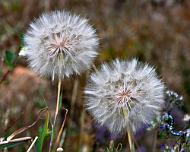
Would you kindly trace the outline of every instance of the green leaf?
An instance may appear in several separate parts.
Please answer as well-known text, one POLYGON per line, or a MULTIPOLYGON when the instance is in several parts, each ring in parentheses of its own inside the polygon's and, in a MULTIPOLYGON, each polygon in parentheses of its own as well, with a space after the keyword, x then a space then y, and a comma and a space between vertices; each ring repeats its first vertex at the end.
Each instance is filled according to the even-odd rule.
POLYGON ((1 67, 0 70, 0 77, 1 77, 3 73, 1 67))
POLYGON ((19 36, 20 43, 20 47, 18 48, 22 49, 24 46, 24 33, 21 33, 19 36))
POLYGON ((43 99, 39 99, 41 98, 38 99, 34 102, 36 107, 40 109, 47 107, 47 104, 45 100, 43 99))
POLYGON ((24 142, 20 142, 18 143, 9 143, 1 145, 0 146, 0 150, 3 150, 5 148, 10 148, 15 147, 23 143, 24 142))
POLYGON ((61 110, 62 106, 62 92, 59 99, 59 112, 61 110))
POLYGON ((49 130, 49 122, 50 118, 49 117, 49 113, 48 113, 45 123, 43 127, 40 127, 39 132, 39 137, 37 141, 36 148, 37 152, 42 152, 43 145, 45 141, 47 138, 48 137, 50 136, 51 132, 49 130))
POLYGON ((15 53, 10 51, 6 51, 5 58, 5 62, 9 69, 12 70, 14 67, 14 63, 16 59, 16 54, 15 53))

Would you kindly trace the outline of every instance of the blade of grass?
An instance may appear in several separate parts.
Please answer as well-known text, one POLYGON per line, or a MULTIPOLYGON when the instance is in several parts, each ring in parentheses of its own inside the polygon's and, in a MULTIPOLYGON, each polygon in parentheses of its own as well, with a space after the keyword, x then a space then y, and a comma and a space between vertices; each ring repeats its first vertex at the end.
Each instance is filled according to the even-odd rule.
POLYGON ((60 143, 59 142, 59 147, 63 147, 63 145, 65 141, 66 133, 66 129, 64 129, 62 135, 60 143))
POLYGON ((49 125, 50 117, 48 112, 47 116, 44 126, 39 129, 39 138, 37 140, 37 145, 36 149, 37 147, 37 152, 42 152, 43 145, 45 140, 51 133, 49 130, 49 125))
POLYGON ((34 145, 38 138, 37 135, 28 149, 27 152, 31 152, 30 151, 34 145))
POLYGON ((12 139, 14 140, 4 141, 0 142, 0 150, 3 150, 5 148, 11 148, 23 143, 32 139, 31 137, 21 137, 23 138, 12 139))
POLYGON ((69 110, 64 108, 65 112, 66 110, 65 114, 64 119, 58 134, 56 141, 56 146, 59 146, 61 135, 62 137, 62 134, 65 124, 67 116, 68 111, 69 110))
POLYGON ((75 79, 72 93, 71 104, 71 109, 70 113, 71 117, 71 119, 74 113, 75 108, 73 107, 75 107, 75 103, 76 101, 78 88, 79 84, 79 80, 77 79, 75 79))
POLYGON ((59 110, 63 109, 62 108, 62 93, 60 94, 59 105, 59 110))

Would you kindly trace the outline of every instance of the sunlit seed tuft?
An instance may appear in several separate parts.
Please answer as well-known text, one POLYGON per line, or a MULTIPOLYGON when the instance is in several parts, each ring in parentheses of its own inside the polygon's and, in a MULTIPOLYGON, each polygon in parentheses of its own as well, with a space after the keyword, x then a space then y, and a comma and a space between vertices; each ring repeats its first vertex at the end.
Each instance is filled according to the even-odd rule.
POLYGON ((144 125, 149 125, 153 119, 159 116, 161 110, 163 106, 164 100, 164 86, 160 79, 157 76, 154 68, 146 64, 139 62, 135 59, 128 61, 121 61, 117 59, 110 64, 105 64, 101 66, 101 70, 91 74, 90 80, 85 90, 86 98, 86 107, 100 124, 108 127, 111 132, 116 133, 124 133, 129 125, 132 128, 134 132, 138 129, 144 125))
POLYGON ((91 26, 85 18, 80 17, 76 15, 71 15, 70 13, 63 11, 54 11, 54 12, 42 14, 40 17, 30 24, 30 27, 24 37, 24 49, 21 50, 20 55, 27 57, 29 62, 30 67, 36 72, 43 76, 50 76, 52 79, 57 78, 61 78, 68 77, 73 74, 79 74, 84 71, 88 69, 91 65, 94 59, 98 55, 97 48, 99 44, 95 29, 91 26))

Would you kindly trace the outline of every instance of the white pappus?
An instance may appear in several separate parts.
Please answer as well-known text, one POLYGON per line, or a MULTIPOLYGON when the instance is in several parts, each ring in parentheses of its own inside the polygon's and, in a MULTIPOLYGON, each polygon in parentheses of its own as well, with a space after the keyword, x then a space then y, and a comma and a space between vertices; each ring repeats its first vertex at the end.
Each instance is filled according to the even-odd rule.
POLYGON ((128 61, 122 61, 117 59, 110 64, 102 64, 100 71, 91 74, 90 80, 86 87, 85 91, 86 97, 86 108, 101 125, 107 126, 109 130, 113 133, 124 133, 127 131, 127 127, 131 127, 135 133, 142 125, 149 125, 154 118, 159 115, 164 103, 164 86, 162 82, 158 77, 156 73, 154 68, 146 64, 139 62, 135 59, 128 61))
POLYGON ((29 28, 24 36, 24 50, 19 54, 26 56, 28 59, 30 67, 36 72, 43 76, 48 76, 52 78, 56 77, 61 79, 65 77, 68 77, 73 74, 79 74, 84 71, 88 69, 91 65, 94 59, 98 54, 97 50, 99 42, 95 29, 88 23, 88 20, 79 16, 70 14, 69 12, 61 11, 53 11, 55 12, 46 13, 42 14, 38 19, 31 23, 29 28))

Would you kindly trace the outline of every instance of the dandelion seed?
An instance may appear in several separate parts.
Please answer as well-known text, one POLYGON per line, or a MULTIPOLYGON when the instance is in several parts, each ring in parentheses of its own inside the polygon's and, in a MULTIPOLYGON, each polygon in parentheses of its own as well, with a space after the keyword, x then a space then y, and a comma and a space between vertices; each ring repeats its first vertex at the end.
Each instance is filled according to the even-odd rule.
POLYGON ((86 105, 87 109, 91 112, 94 117, 100 124, 108 127, 111 132, 116 133, 121 133, 125 132, 127 127, 130 126, 134 132, 138 129, 144 124, 149 125, 154 118, 159 115, 160 111, 162 108, 164 101, 164 86, 162 82, 158 78, 155 72, 154 68, 146 64, 141 63, 134 59, 128 62, 126 61, 120 61, 117 59, 110 64, 106 64, 102 65, 101 70, 97 72, 92 74, 89 82, 87 86, 85 91, 86 97, 86 105))
POLYGON ((61 78, 68 77, 73 74, 79 74, 84 71, 91 67, 92 62, 97 55, 98 54, 97 50, 98 44, 98 38, 94 29, 90 24, 89 26, 87 19, 85 19, 75 15, 71 15, 70 13, 62 11, 57 11, 49 13, 45 13, 29 25, 30 27, 24 37, 25 49, 19 54, 26 56, 28 59, 30 67, 36 72, 43 76, 50 76, 53 80, 54 77, 61 78))

